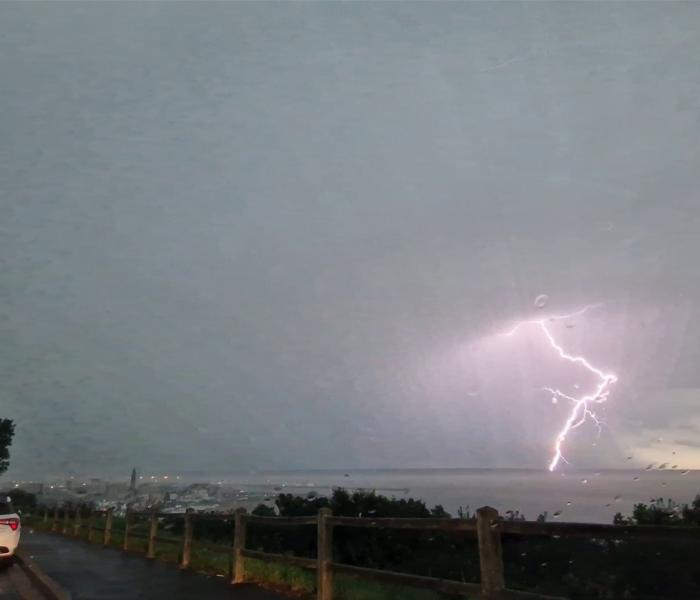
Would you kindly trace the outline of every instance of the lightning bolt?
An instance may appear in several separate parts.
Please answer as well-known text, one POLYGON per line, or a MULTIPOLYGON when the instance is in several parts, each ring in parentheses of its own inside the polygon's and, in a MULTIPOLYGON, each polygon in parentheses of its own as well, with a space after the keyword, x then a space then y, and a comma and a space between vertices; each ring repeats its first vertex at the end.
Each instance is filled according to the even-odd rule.
POLYGON ((602 429, 602 424, 590 405, 601 404, 608 399, 612 385, 619 381, 614 373, 607 373, 594 366, 583 356, 569 354, 557 341, 547 326, 547 322, 573 318, 582 315, 588 311, 597 308, 601 304, 596 304, 587 306, 576 312, 564 315, 558 315, 542 319, 521 321, 503 335, 511 337, 520 329, 527 326, 539 328, 551 347, 563 360, 580 365, 598 378, 598 382, 593 391, 580 397, 576 397, 565 393, 558 389, 548 388, 542 389, 552 394, 553 401, 563 399, 571 402, 571 408, 567 419, 555 439, 553 447, 553 455, 548 466, 549 470, 553 471, 560 461, 567 462, 562 453, 562 448, 570 431, 583 425, 589 418, 598 428, 599 437, 602 429))

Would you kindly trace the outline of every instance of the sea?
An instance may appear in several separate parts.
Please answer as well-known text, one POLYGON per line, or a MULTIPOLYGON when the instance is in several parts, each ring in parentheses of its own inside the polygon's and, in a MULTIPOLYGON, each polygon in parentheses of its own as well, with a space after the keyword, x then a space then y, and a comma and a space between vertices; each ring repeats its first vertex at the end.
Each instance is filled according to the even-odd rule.
POLYGON ((215 476, 221 483, 257 494, 290 493, 300 495, 326 495, 339 486, 348 490, 373 490, 388 497, 421 499, 430 507, 440 504, 455 517, 460 508, 472 513, 481 506, 492 506, 504 515, 508 510, 517 511, 531 521, 546 512, 549 520, 573 522, 611 523, 615 514, 631 515, 635 504, 656 501, 660 498, 682 504, 691 502, 700 491, 700 470, 585 470, 551 472, 542 470, 502 469, 385 469, 379 470, 335 470, 256 472, 215 476))

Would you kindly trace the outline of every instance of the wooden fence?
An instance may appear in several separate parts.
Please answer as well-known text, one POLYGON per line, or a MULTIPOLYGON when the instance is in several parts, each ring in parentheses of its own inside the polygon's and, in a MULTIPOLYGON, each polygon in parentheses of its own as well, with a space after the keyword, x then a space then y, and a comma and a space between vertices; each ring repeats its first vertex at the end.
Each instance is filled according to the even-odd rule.
MULTIPOLYGON (((233 515, 211 514, 197 514, 190 510, 184 514, 184 530, 181 540, 158 537, 159 519, 183 516, 167 513, 126 511, 122 547, 129 551, 132 538, 147 538, 147 557, 154 558, 156 542, 181 545, 180 568, 187 569, 190 565, 195 520, 234 520, 234 526, 231 544, 196 544, 207 549, 229 553, 229 575, 232 585, 246 581, 245 558, 266 562, 284 564, 316 572, 316 600, 333 600, 333 575, 342 574, 370 581, 432 590, 444 594, 488 600, 562 600, 549 596, 507 589, 505 580, 501 541, 502 534, 530 536, 573 537, 621 540, 640 539, 700 541, 700 528, 659 526, 628 526, 570 523, 549 523, 502 520, 495 508, 484 507, 477 510, 476 519, 420 518, 362 518, 333 516, 330 509, 322 508, 317 516, 293 517, 262 517, 247 514, 245 509, 237 509, 233 515), (477 537, 480 566, 480 583, 470 583, 367 568, 333 562, 333 532, 336 527, 466 532, 477 537), (246 548, 247 524, 277 527, 317 526, 317 559, 256 551, 246 548), (137 534, 132 531, 133 518, 148 518, 148 535, 137 534)), ((51 530, 78 537, 82 528, 87 528, 87 541, 101 541, 105 546, 111 542, 113 528, 113 511, 83 515, 79 508, 71 515, 69 511, 56 508, 51 517, 47 509, 42 520, 47 524, 51 519, 51 530), (95 524, 95 515, 104 520, 103 528, 95 524), (95 540, 95 533, 101 533, 102 540, 95 540)))

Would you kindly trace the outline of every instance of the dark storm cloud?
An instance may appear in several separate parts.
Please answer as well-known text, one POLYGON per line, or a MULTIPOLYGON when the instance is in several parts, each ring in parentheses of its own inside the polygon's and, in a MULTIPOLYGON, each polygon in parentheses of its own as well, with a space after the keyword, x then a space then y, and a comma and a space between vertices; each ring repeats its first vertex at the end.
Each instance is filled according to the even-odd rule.
POLYGON ((675 440, 675 443, 682 446, 685 446, 693 448, 700 448, 700 441, 692 440, 675 440))
POLYGON ((12 465, 23 472, 127 471, 133 463, 152 469, 362 466, 541 466, 561 417, 528 386, 542 370, 523 350, 516 363, 502 344, 481 367, 459 360, 459 349, 532 312, 536 295, 549 294, 546 310, 564 311, 602 300, 606 305, 567 333, 567 340, 619 371, 620 380, 605 416, 608 425, 598 447, 582 432, 575 449, 586 463, 618 464, 628 439, 642 443, 656 424, 683 425, 697 397, 663 396, 668 387, 700 388, 697 172, 699 154, 700 42, 695 30, 700 6, 692 3, 522 3, 369 4, 163 3, 2 3, 0 11, 0 409, 19 423, 12 465))
POLYGON ((684 431, 688 431, 694 433, 700 433, 700 428, 694 425, 686 424, 681 424, 676 426, 677 429, 684 431))

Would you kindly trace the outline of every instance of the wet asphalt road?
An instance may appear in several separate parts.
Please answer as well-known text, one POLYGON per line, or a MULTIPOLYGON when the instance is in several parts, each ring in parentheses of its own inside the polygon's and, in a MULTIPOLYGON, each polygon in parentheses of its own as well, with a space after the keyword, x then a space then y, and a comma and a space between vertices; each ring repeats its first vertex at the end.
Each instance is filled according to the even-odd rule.
POLYGON ((140 555, 126 554, 116 549, 108 548, 47 533, 31 532, 24 530, 20 547, 43 571, 71 593, 74 600, 159 600, 165 598, 169 600, 201 599, 208 600, 289 600, 284 596, 252 585, 230 586, 221 578, 209 577, 189 572, 181 572, 176 565, 146 559, 140 555))
POLYGON ((0 597, 3 600, 43 600, 43 595, 39 593, 18 564, 7 561, 0 561, 0 597))

